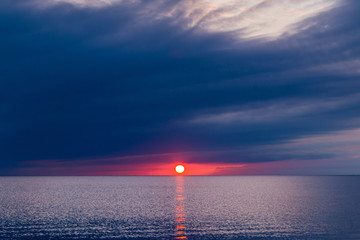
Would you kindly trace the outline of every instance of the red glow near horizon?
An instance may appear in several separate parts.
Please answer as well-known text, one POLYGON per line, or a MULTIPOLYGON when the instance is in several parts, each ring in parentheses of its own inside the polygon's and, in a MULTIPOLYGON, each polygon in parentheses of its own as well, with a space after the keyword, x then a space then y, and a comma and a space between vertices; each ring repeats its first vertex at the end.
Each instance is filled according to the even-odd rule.
MULTIPOLYGON (((66 161, 43 160, 29 162, 18 171, 16 175, 47 176, 132 176, 147 176, 152 175, 156 176, 169 175, 180 175, 173 169, 179 164, 184 165, 186 169, 181 175, 267 175, 289 173, 287 174, 297 173, 298 169, 306 168, 309 161, 299 161, 293 160, 258 163, 199 163, 191 163, 183 161, 177 161, 165 163, 133 163, 119 164, 114 162, 107 164, 99 165, 99 162, 90 160, 89 161, 79 160, 70 162, 66 161)), ((311 161, 312 166, 323 164, 324 160, 311 161)))
MULTIPOLYGON (((216 163, 186 163, 176 164, 170 163, 162 164, 143 164, 139 165, 135 171, 127 171, 127 175, 226 175, 226 172, 230 170, 237 170, 242 169, 246 164, 238 164, 216 163), (174 166, 178 166, 180 165, 184 167, 184 171, 182 172, 174 171, 174 166)), ((116 175, 124 175, 124 172, 115 174, 116 175)))
POLYGON ((156 176, 167 175, 180 175, 175 170, 175 166, 179 165, 183 165, 185 169, 181 175, 227 175, 227 171, 231 172, 239 170, 244 171, 245 164, 212 163, 193 163, 183 162, 161 163, 155 163, 115 164, 98 165, 98 163, 94 164, 85 165, 83 160, 69 162, 63 161, 54 161, 44 160, 42 161, 35 161, 27 163, 32 167, 28 166, 23 168, 19 171, 20 175, 38 175, 61 176, 65 176, 67 175, 72 176, 76 175, 81 176, 103 176, 147 176, 152 175, 156 176))

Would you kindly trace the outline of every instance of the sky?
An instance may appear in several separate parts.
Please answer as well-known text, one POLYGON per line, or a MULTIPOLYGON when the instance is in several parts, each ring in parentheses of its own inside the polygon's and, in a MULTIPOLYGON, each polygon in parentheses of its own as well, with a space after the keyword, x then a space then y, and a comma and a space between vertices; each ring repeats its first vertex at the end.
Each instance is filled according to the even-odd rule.
POLYGON ((360 20, 360 1, 353 0, 150 0, 0 0, 0 175, 172 175, 176 164, 183 163, 188 175, 349 175, 360 174, 360 20))

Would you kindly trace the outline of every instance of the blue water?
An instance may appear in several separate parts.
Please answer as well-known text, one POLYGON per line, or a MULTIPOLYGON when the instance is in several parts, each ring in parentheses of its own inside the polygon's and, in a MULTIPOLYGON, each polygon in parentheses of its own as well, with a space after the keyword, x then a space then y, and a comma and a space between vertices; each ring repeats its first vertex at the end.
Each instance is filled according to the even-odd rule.
POLYGON ((165 176, 163 177, 0 177, 0 239, 154 239, 287 239, 291 240, 302 239, 360 239, 360 176, 323 176, 319 177, 235 176, 194 177, 190 176, 165 176))

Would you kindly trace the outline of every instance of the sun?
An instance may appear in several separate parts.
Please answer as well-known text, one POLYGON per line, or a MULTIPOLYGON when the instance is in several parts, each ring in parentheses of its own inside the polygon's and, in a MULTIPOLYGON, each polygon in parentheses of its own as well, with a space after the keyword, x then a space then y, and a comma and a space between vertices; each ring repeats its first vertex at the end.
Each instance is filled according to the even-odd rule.
POLYGON ((185 171, 185 167, 182 165, 178 165, 175 167, 175 171, 180 174, 184 172, 185 171))

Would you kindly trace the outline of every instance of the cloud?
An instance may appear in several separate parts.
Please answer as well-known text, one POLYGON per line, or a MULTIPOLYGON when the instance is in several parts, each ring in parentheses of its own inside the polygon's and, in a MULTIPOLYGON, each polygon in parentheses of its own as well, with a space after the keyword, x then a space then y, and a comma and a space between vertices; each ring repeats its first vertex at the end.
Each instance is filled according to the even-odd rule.
POLYGON ((334 99, 322 100, 316 99, 315 101, 309 100, 301 101, 297 100, 289 100, 285 102, 280 102, 270 103, 272 102, 259 103, 260 106, 243 106, 247 108, 243 110, 225 112, 216 114, 201 115, 189 120, 189 123, 194 124, 234 124, 239 123, 252 124, 268 122, 277 122, 311 114, 312 115, 330 111, 348 105, 350 105, 359 100, 359 96, 350 96, 346 99, 334 99))
POLYGON ((67 3, 82 8, 102 8, 114 5, 120 6, 132 4, 141 9, 141 14, 149 16, 155 19, 164 19, 182 27, 187 30, 192 29, 199 31, 203 31, 217 33, 224 32, 229 33, 241 39, 262 38, 262 39, 273 40, 281 37, 295 34, 308 28, 314 23, 307 22, 305 25, 301 23, 310 18, 339 6, 341 2, 338 0, 302 0, 304 1, 292 0, 283 1, 277 0, 232 1, 211 1, 203 0, 197 1, 193 0, 175 1, 171 5, 166 1, 155 0, 150 3, 138 0, 125 1, 119 0, 94 0, 90 1, 80 0, 49 0, 37 2, 39 6, 50 7, 62 3, 67 3))
POLYGON ((219 7, 213 14, 209 14, 206 19, 202 21, 200 25, 206 30, 214 32, 231 32, 236 34, 241 38, 260 38, 275 39, 280 37, 283 35, 291 35, 310 27, 306 25, 296 25, 307 19, 337 6, 340 2, 336 1, 297 1, 259 0, 257 1, 233 1, 226 3, 217 2, 219 7))
MULTIPOLYGON (((100 164, 102 159, 119 156, 119 165, 128 161, 120 156, 154 155, 153 158, 133 158, 132 163, 165 162, 172 160, 169 156, 160 159, 157 154, 192 152, 184 155, 196 163, 251 163, 285 161, 292 159, 308 160, 329 158, 334 152, 290 152, 280 149, 262 148, 310 136, 321 136, 327 133, 359 128, 359 115, 357 60, 360 53, 357 14, 359 6, 356 2, 338 5, 335 1, 307 1, 294 5, 295 1, 289 1, 283 6, 279 1, 267 2, 253 1, 250 12, 233 7, 234 2, 165 1, 101 2, 97 1, 61 2, 44 6, 38 1, 5 1, 0 2, 0 69, 1 73, 0 92, 0 164, 4 172, 16 169, 33 161, 61 161, 65 164, 85 162, 92 159, 100 164), (294 8, 300 9, 303 13, 284 14, 294 8), (275 9, 282 18, 273 21, 275 9), (275 23, 271 27, 263 22, 275 23), (233 25, 237 30, 225 28, 233 25)), ((242 1, 237 4, 249 4, 242 1)))
POLYGON ((343 61, 324 64, 325 65, 320 65, 313 67, 309 68, 308 70, 315 73, 322 74, 343 75, 354 75, 356 76, 360 74, 360 60, 358 59, 352 59, 344 61, 343 61))

